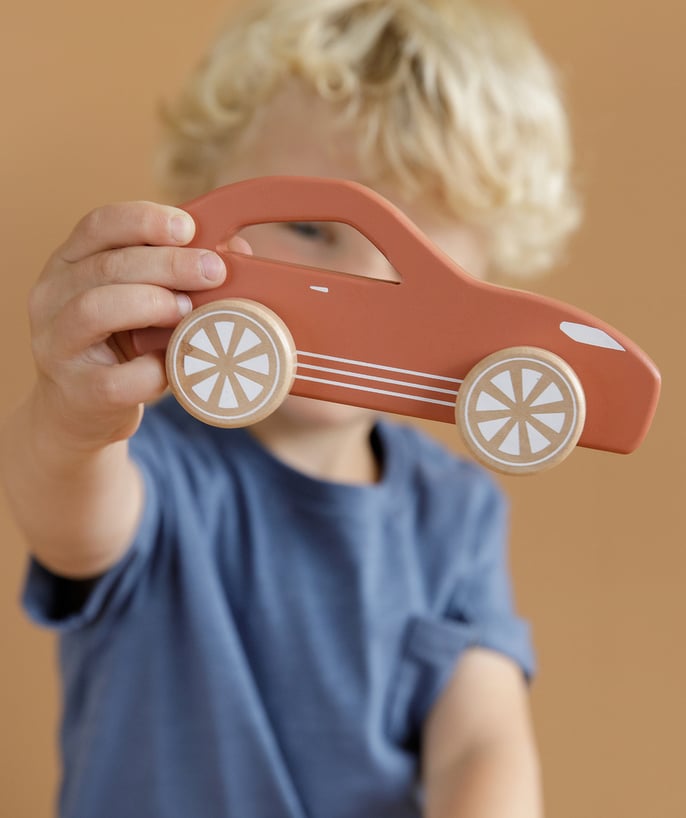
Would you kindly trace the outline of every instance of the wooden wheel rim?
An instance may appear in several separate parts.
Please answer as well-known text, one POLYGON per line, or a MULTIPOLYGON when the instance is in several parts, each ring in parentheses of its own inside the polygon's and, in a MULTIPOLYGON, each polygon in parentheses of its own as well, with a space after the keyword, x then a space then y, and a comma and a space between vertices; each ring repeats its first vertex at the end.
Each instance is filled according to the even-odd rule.
POLYGON ((244 426, 261 420, 277 408, 288 393, 293 382, 295 351, 290 334, 281 320, 271 311, 259 304, 236 300, 220 304, 215 302, 195 310, 178 325, 170 341, 167 352, 167 368, 170 385, 177 398, 190 413, 207 423, 223 427, 244 426))
POLYGON ((539 471, 557 464, 574 448, 580 436, 585 418, 585 404, 582 388, 573 370, 561 359, 545 350, 513 349, 494 354, 483 361, 469 373, 460 390, 457 406, 458 421, 463 435, 475 456, 493 468, 509 473, 522 473, 539 471))

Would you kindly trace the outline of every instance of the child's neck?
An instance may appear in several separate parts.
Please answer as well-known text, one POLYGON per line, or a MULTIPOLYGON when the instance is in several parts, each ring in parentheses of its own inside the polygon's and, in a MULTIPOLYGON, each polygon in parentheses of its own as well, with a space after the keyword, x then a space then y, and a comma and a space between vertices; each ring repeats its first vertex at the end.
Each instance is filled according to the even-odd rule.
POLYGON ((372 446, 370 437, 374 422, 373 418, 365 417, 353 423, 342 425, 303 425, 290 422, 277 413, 250 428, 250 432, 277 458, 291 467, 311 477, 331 482, 365 484, 378 482, 380 475, 380 466, 372 446))

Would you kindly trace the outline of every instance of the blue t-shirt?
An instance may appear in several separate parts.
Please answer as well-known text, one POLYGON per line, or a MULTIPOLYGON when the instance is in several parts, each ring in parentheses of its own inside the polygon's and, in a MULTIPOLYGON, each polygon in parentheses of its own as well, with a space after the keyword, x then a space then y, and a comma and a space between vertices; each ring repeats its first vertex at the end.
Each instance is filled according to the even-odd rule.
POLYGON ((373 436, 384 469, 380 483, 365 486, 328 483, 309 478, 275 459, 245 430, 218 430, 195 421, 170 399, 149 410, 130 447, 145 479, 146 504, 134 544, 125 557, 102 577, 89 583, 61 579, 32 560, 24 596, 25 607, 35 621, 58 630, 65 705, 60 739, 64 767, 60 801, 60 818, 361 818, 416 818, 421 812, 417 778, 421 729, 429 710, 465 648, 478 644, 508 655, 529 677, 534 669, 527 625, 513 611, 506 557, 506 508, 501 494, 484 470, 458 459, 415 430, 380 421, 373 436))

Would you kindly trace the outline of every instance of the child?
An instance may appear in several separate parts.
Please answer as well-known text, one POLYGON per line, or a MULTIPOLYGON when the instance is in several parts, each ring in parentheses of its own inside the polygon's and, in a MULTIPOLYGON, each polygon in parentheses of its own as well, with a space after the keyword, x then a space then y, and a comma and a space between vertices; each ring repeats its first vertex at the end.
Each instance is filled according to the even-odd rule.
MULTIPOLYGON (((196 422, 169 397, 144 410, 166 388, 161 339, 191 307, 186 292, 217 287, 227 274, 220 257, 187 247, 195 227, 182 210, 145 201, 104 206, 85 217, 52 256, 31 296, 30 312, 38 374, 33 393, 2 433, 2 465, 8 496, 32 552, 24 602, 34 620, 58 631, 64 688, 62 818, 221 818, 538 816, 542 810, 525 681, 534 668, 527 627, 514 613, 507 574, 505 502, 486 472, 449 454, 415 430, 377 418, 364 409, 291 397, 271 416, 250 429, 220 430, 196 422)), ((354 178, 379 190, 402 208, 454 259, 477 277, 495 270, 526 273, 549 265, 577 220, 566 121, 550 70, 525 31, 505 12, 461 0, 275 0, 254 5, 223 34, 166 118, 169 131, 160 166, 178 201, 231 181, 272 173, 354 178)), ((391 275, 386 261, 341 225, 296 224, 252 227, 235 240, 235 248, 380 277, 391 275)))

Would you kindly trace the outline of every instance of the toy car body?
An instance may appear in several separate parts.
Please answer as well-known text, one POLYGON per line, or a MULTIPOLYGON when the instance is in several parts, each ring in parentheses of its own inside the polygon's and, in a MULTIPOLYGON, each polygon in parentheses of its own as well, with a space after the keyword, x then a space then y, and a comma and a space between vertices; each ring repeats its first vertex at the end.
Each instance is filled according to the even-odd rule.
POLYGON ((492 468, 518 473, 537 471, 559 462, 576 445, 628 454, 639 445, 649 428, 659 395, 660 377, 655 365, 629 338, 580 309, 542 296, 474 279, 433 245, 402 212, 373 191, 353 182, 320 178, 266 177, 224 186, 185 205, 198 227, 192 245, 215 250, 225 258, 228 274, 221 288, 191 294, 196 309, 178 327, 168 348, 167 368, 172 389, 187 409, 205 421, 222 426, 246 425, 268 415, 288 393, 438 421, 458 423, 473 454, 492 468), (402 278, 396 283, 228 251, 228 240, 245 226, 283 221, 330 221, 348 224, 362 232, 386 257, 402 278), (274 342, 265 341, 255 323, 274 319, 274 342), (247 301, 250 315, 235 325, 233 314, 247 301), (275 406, 263 402, 269 391, 275 396, 275 406), (264 343, 278 346, 281 351, 265 351, 264 343), (239 300, 227 308, 222 299, 239 300))

